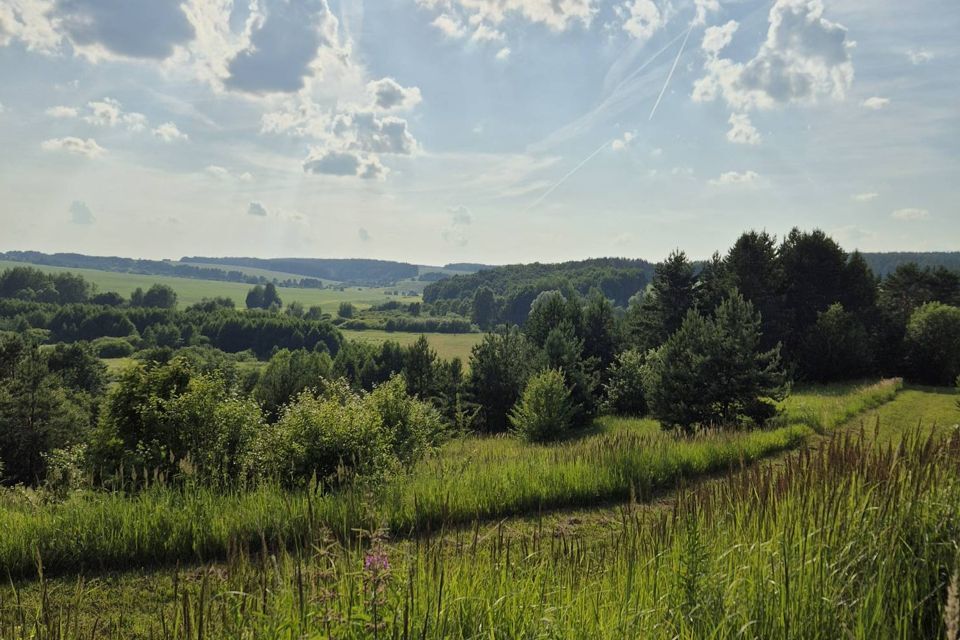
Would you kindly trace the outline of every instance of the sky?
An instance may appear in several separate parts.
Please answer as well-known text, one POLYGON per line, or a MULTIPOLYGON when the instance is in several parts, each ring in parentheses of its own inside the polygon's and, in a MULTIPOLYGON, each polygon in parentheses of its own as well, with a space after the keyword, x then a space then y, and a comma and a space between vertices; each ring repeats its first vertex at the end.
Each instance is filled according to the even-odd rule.
POLYGON ((765 229, 781 238, 791 227, 822 228, 849 250, 960 250, 960 6, 952 0, 407 0, 0 0, 0 248, 175 259, 187 255, 369 257, 421 263, 553 261, 612 255, 660 260, 676 247, 699 259, 727 248, 746 229, 765 229))

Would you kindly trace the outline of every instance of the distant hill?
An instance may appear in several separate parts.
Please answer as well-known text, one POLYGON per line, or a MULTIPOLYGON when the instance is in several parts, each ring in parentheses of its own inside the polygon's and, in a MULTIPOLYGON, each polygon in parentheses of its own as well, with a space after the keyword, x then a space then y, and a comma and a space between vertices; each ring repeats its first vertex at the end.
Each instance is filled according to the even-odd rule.
POLYGON ((469 275, 458 275, 432 283, 425 287, 423 295, 425 302, 471 299, 478 288, 485 286, 504 299, 508 308, 515 306, 525 313, 529 308, 529 303, 539 292, 569 287, 584 294, 596 286, 619 305, 625 305, 631 296, 645 287, 654 274, 654 264, 643 260, 619 258, 599 258, 587 260, 548 264, 536 263, 521 265, 510 265, 486 269, 469 275))
POLYGON ((10 251, 4 253, 0 251, 0 259, 4 260, 48 266, 68 268, 92 269, 111 272, 190 278, 237 282, 257 282, 263 279, 252 278, 241 272, 217 267, 206 268, 169 261, 135 259, 111 256, 92 256, 74 253, 61 253, 49 254, 33 251, 10 251))
POLYGON ((960 271, 960 252, 886 252, 882 253, 861 253, 875 275, 884 276, 894 271, 900 265, 913 262, 922 267, 933 267, 942 266, 953 271, 960 271))
POLYGON ((447 263, 443 268, 447 270, 471 273, 495 268, 496 266, 477 263, 447 263))
POLYGON ((375 285, 390 285, 404 279, 417 278, 420 269, 413 264, 382 260, 364 259, 273 258, 269 259, 242 257, 183 257, 181 262, 217 265, 223 267, 246 267, 270 270, 352 284, 375 285))

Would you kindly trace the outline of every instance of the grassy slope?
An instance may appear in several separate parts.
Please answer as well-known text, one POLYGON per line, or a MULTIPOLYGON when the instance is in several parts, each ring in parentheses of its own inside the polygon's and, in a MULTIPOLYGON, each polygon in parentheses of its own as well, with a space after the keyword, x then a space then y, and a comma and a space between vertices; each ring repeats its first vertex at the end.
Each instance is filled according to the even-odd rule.
MULTIPOLYGON (((17 266, 32 266, 42 271, 54 273, 69 272, 79 274, 97 286, 99 291, 114 291, 127 297, 137 286, 146 289, 157 283, 170 285, 177 293, 180 306, 184 307, 206 298, 221 296, 232 298, 239 307, 243 307, 246 295, 251 287, 244 283, 132 274, 86 269, 64 268, 0 260, 0 270, 17 266)), ((351 287, 343 291, 324 289, 278 288, 279 294, 285 304, 295 301, 301 302, 305 306, 320 305, 328 312, 335 313, 340 302, 351 302, 359 308, 364 308, 390 300, 398 300, 402 302, 415 302, 418 298, 387 296, 388 288, 351 287)))
MULTIPOLYGON (((39 600, 46 598, 54 615, 70 612, 88 632, 94 619, 105 629, 119 621, 125 637, 147 637, 146 629, 161 630, 157 609, 163 609, 167 633, 183 638, 183 611, 189 611, 191 625, 210 624, 228 637, 221 620, 240 625, 258 637, 295 637, 304 626, 322 635, 325 619, 355 621, 337 637, 369 637, 371 615, 402 637, 407 624, 413 637, 569 637, 573 638, 682 637, 925 637, 938 623, 944 587, 942 573, 955 551, 949 541, 958 521, 957 447, 943 465, 931 456, 937 452, 912 444, 895 468, 887 458, 874 458, 861 446, 834 442, 818 457, 748 470, 742 482, 711 482, 693 496, 672 504, 661 514, 634 508, 613 512, 603 530, 579 528, 576 516, 550 522, 539 517, 514 535, 505 535, 504 526, 484 527, 431 543, 413 542, 387 546, 392 573, 376 582, 384 587, 375 613, 369 596, 370 572, 363 569, 364 553, 320 545, 313 558, 303 565, 283 553, 264 568, 238 558, 210 569, 106 574, 85 582, 67 579, 28 585, 17 594, 24 606, 17 610, 11 589, 0 589, 0 626, 22 612, 28 624, 39 619, 39 600)), ((918 418, 944 425, 957 418, 956 395, 946 390, 910 389, 879 408, 881 435, 910 433, 918 418)), ((857 431, 865 416, 856 416, 844 428, 857 431)))

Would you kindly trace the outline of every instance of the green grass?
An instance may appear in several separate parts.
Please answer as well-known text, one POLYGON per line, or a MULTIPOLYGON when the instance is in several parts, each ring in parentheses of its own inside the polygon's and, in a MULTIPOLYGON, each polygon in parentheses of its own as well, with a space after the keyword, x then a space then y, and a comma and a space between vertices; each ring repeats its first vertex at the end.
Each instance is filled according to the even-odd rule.
MULTIPOLYGON (((245 304, 245 297, 252 285, 242 283, 122 273, 89 269, 65 268, 0 260, 0 270, 20 266, 30 266, 49 273, 69 272, 78 274, 97 286, 99 292, 114 291, 126 297, 139 286, 145 290, 156 283, 170 285, 178 293, 178 301, 181 308, 200 301, 204 298, 229 297, 242 309, 245 304)), ((388 296, 386 292, 392 288, 349 287, 342 291, 331 289, 280 288, 278 292, 285 305, 296 300, 306 307, 320 305, 326 312, 335 314, 340 302, 350 302, 360 309, 391 300, 397 300, 406 303, 420 301, 417 297, 388 296)))
POLYGON ((228 562, 210 567, 70 581, 41 581, 25 587, 0 589, 0 638, 55 637, 419 638, 684 639, 782 638, 875 640, 943 637, 948 581, 960 571, 960 435, 908 433, 896 449, 876 446, 869 434, 859 439, 846 430, 837 432, 813 453, 788 457, 783 464, 754 467, 717 482, 674 493, 668 507, 653 510, 627 504, 607 534, 587 537, 562 529, 534 528, 519 536, 504 536, 502 528, 466 530, 455 536, 343 546, 319 532, 302 552, 254 544, 251 554, 234 552, 228 562))
MULTIPOLYGON (((261 538, 275 544, 302 545, 324 529, 346 540, 358 530, 385 527, 396 535, 418 534, 485 520, 554 509, 595 506, 635 498, 647 499, 697 477, 726 471, 799 445, 815 431, 805 424, 791 424, 768 430, 705 434, 689 439, 662 432, 652 420, 601 419, 592 434, 552 445, 530 445, 507 437, 469 438, 453 441, 405 475, 372 492, 356 489, 320 496, 305 492, 288 492, 269 486, 250 491, 220 492, 199 488, 180 490, 159 486, 137 494, 79 493, 55 504, 38 503, 36 494, 6 492, 0 505, 0 572, 27 576, 35 571, 37 556, 48 570, 60 572, 87 568, 104 569, 214 560, 225 557, 232 546, 259 544, 261 538)), ((898 380, 847 389, 839 398, 834 410, 877 404, 897 391, 898 380)), ((814 401, 806 393, 796 393, 791 403, 814 401)))
MULTIPOLYGON (((466 366, 469 361, 472 348, 482 340, 484 334, 478 333, 457 334, 439 333, 426 333, 429 342, 440 358, 448 360, 458 356, 466 366)), ((365 330, 361 331, 347 330, 341 330, 345 337, 349 339, 379 343, 389 340, 397 342, 404 346, 409 346, 418 340, 421 334, 412 332, 390 332, 379 330, 365 330)))

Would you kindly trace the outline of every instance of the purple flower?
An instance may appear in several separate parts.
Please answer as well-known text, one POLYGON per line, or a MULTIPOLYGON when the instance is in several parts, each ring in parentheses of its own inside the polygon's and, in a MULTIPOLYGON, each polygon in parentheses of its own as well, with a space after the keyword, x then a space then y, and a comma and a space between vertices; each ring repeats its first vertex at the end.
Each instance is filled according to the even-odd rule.
POLYGON ((390 565, 389 560, 386 554, 382 551, 377 550, 366 555, 364 561, 364 566, 365 570, 374 573, 384 572, 390 569, 390 565))

